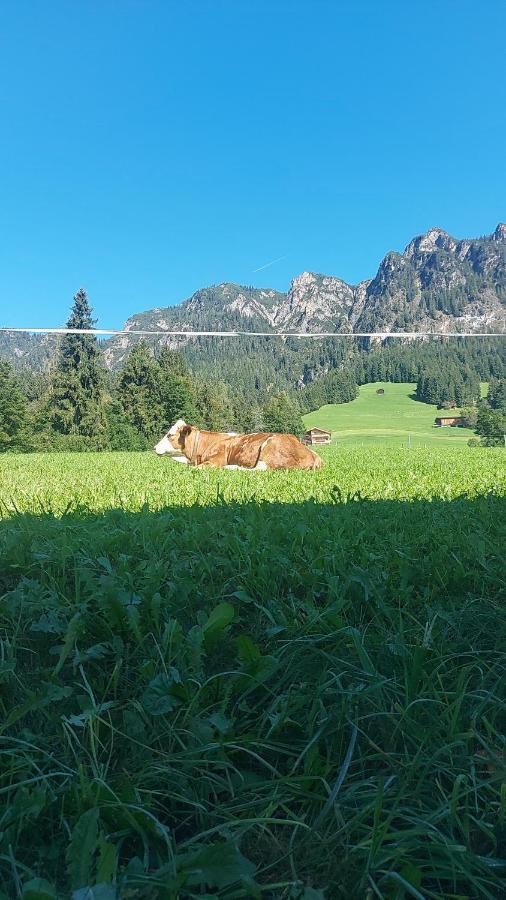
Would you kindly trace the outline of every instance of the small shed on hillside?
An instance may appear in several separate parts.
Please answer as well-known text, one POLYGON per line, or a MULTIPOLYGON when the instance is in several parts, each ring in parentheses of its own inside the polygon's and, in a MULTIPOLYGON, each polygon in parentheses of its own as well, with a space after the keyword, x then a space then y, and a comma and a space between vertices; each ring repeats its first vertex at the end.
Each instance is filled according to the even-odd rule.
POLYGON ((385 392, 383 388, 380 388, 376 390, 376 394, 378 394, 383 395, 385 392))
POLYGON ((331 432, 315 427, 306 432, 303 439, 303 443, 307 445, 312 445, 331 444, 331 432))
POLYGON ((434 425, 437 427, 461 427, 464 425, 464 421, 463 417, 457 416, 439 416, 441 417, 436 417, 434 425))
POLYGON ((451 409, 455 409, 457 406, 456 401, 444 400, 441 404, 439 408, 445 409, 446 410, 451 409))

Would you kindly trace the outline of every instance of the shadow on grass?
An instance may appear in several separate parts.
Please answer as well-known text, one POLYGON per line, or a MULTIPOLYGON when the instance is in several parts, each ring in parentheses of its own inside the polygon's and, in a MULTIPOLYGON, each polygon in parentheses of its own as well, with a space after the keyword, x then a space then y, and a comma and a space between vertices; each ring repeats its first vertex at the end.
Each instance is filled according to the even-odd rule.
POLYGON ((16 897, 34 877, 46 878, 57 896, 102 883, 100 897, 196 897, 206 892, 218 897, 298 897, 307 887, 326 889, 326 897, 403 897, 402 879, 426 896, 502 897, 506 835, 500 794, 504 775, 504 697, 506 621, 503 551, 506 544, 504 499, 487 498, 404 502, 359 500, 332 504, 234 503, 133 513, 112 509, 97 515, 71 511, 60 518, 22 514, 0 522, 0 610, 1 660, 0 788, 3 803, 0 842, 0 891, 16 897))
POLYGON ((418 397, 416 392, 417 391, 413 392, 408 395, 409 399, 421 404, 428 405, 432 406, 434 404, 428 404, 423 400, 418 397))

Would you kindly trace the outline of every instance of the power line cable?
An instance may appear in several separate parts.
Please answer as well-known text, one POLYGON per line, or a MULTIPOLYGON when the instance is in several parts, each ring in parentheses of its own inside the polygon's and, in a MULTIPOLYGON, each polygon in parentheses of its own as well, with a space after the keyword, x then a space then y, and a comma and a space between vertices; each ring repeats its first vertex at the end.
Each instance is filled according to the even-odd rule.
POLYGON ((406 332, 320 332, 314 333, 286 332, 225 331, 151 330, 80 329, 74 328, 22 328, 0 327, 0 333, 57 334, 76 334, 126 336, 138 335, 142 336, 205 337, 240 337, 244 336, 272 338, 276 337, 291 338, 360 338, 364 337, 393 338, 417 338, 421 337, 468 338, 506 337, 506 332, 430 332, 426 331, 406 332))

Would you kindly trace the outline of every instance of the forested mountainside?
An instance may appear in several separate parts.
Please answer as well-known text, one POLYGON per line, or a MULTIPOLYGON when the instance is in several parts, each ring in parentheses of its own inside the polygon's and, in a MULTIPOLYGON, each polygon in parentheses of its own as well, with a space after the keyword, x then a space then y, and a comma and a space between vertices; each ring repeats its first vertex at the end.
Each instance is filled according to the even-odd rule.
MULTIPOLYGON (((0 332, 0 358, 6 360, 17 370, 28 369, 34 371, 43 371, 49 368, 55 357, 55 351, 58 345, 58 337, 51 335, 0 332)), ((0 324, 4 325, 3 320, 0 324)))
MULTIPOLYGON (((492 235, 459 241, 437 227, 412 240, 402 253, 387 253, 374 278, 353 286, 336 277, 304 272, 293 280, 287 293, 226 283, 201 289, 179 305, 146 310, 127 319, 125 331, 149 330, 161 333, 145 338, 155 352, 163 346, 181 350, 194 372, 241 387, 244 392, 298 388, 352 361, 364 375, 372 364, 364 362, 364 342, 327 340, 309 341, 247 337, 230 339, 210 338, 175 338, 165 333, 171 330, 201 330, 353 332, 383 330, 417 330, 447 332, 506 331, 506 226, 500 223, 492 235)), ((51 365, 58 337, 15 334, 1 334, 0 354, 17 368, 44 369, 51 365)), ((132 333, 102 341, 106 365, 113 370, 119 367, 138 338, 132 333)), ((411 373, 418 351, 397 349, 395 358, 413 361, 407 367, 411 373)), ((503 355, 504 341, 488 344, 495 355, 503 355)), ((485 346, 475 351, 484 358, 485 346)), ((422 356, 433 351, 421 349, 422 356)))
MULTIPOLYGON (((177 306, 153 309, 131 317, 124 326, 126 330, 195 330, 330 331, 343 332, 408 329, 449 332, 462 331, 506 331, 506 226, 500 224, 491 236, 475 239, 457 240, 440 229, 435 228, 412 240, 403 252, 386 254, 374 279, 353 286, 336 277, 305 272, 294 279, 287 293, 226 283, 197 291, 192 297, 177 306)), ((107 354, 111 367, 117 363, 134 338, 123 336, 108 341, 107 354)))

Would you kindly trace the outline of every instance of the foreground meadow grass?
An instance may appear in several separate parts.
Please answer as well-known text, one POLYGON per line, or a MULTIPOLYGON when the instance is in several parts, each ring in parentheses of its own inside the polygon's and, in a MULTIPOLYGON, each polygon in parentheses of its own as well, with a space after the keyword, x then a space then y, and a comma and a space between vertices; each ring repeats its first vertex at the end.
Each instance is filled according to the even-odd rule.
POLYGON ((325 468, 317 473, 297 472, 235 472, 206 469, 194 470, 151 453, 54 454, 0 455, 0 516, 15 511, 60 513, 77 507, 96 512, 115 507, 138 511, 147 505, 152 511, 170 506, 206 505, 221 500, 243 503, 264 501, 301 502, 309 500, 327 502, 358 493, 365 498, 406 500, 431 498, 452 499, 461 495, 477 496, 491 492, 506 494, 506 455, 503 448, 487 449, 461 447, 442 450, 414 448, 331 446, 318 450, 326 463, 325 468))
POLYGON ((506 464, 504 451, 328 448, 326 469, 317 473, 248 473, 192 471, 148 454, 2 456, 0 470, 0 898, 110 900, 117 898, 347 898, 503 898, 506 872, 505 708, 506 647, 505 524, 506 464))

